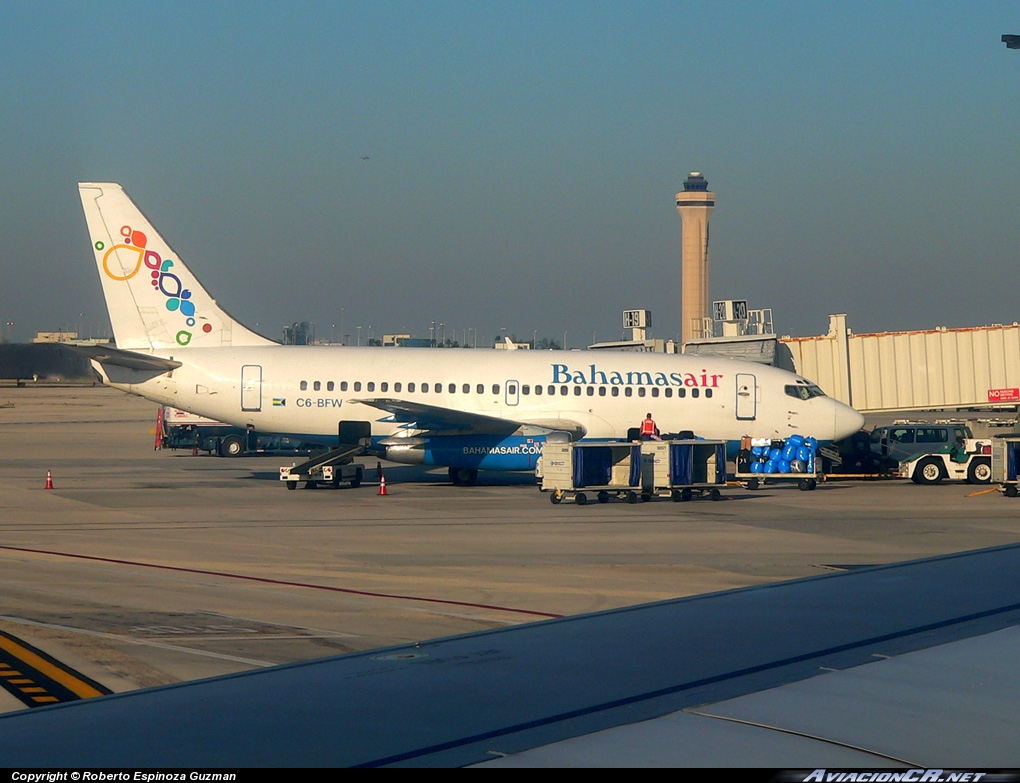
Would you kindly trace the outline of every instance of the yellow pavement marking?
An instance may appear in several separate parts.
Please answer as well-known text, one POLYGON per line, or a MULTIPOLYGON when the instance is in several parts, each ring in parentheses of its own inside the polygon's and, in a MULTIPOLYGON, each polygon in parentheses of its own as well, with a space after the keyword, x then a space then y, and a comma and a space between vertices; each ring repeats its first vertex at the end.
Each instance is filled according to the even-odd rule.
POLYGON ((73 693, 82 698, 91 698, 103 695, 100 691, 71 674, 47 661, 26 648, 7 638, 0 636, 0 648, 8 652, 65 687, 73 693))

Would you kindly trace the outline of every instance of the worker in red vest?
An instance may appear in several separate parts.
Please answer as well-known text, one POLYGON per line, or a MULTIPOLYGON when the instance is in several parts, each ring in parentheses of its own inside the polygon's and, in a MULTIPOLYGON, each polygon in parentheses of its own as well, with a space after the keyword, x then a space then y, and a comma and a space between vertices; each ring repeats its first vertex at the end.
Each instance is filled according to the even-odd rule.
POLYGON ((652 418, 650 411, 642 422, 640 428, 640 439, 643 441, 656 440, 660 440, 660 435, 658 427, 652 418))

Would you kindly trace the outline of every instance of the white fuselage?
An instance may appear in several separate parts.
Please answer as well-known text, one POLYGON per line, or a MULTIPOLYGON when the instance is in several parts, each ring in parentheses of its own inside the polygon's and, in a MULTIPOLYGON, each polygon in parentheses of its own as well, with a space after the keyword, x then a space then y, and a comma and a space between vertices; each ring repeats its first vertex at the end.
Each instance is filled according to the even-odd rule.
POLYGON ((172 372, 137 384, 112 383, 119 388, 218 420, 263 431, 335 437, 340 421, 369 421, 374 439, 393 436, 399 429, 388 413, 361 400, 398 400, 532 425, 548 430, 569 428, 559 422, 579 424, 581 436, 590 439, 622 438, 650 412, 663 433, 692 430, 699 436, 735 441, 744 436, 782 438, 798 432, 825 441, 841 438, 860 428, 863 418, 850 408, 825 396, 803 399, 786 391, 794 384, 807 382, 797 376, 770 366, 718 358, 602 351, 514 351, 273 345, 233 348, 190 348, 155 353, 184 363, 172 372))

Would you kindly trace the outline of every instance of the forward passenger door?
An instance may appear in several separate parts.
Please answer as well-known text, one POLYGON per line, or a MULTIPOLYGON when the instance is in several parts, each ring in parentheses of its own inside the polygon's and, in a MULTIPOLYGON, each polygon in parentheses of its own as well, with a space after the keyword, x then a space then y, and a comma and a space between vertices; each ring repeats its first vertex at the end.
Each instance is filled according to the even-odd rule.
POLYGON ((756 375, 739 372, 736 376, 736 393, 735 416, 737 420, 754 420, 756 416, 757 391, 756 386, 756 375))

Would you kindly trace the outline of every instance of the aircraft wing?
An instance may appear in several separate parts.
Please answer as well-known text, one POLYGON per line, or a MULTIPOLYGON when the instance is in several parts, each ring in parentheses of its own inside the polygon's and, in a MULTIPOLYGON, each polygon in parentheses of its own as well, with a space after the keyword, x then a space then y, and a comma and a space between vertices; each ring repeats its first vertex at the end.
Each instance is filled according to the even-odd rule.
POLYGON ((417 429, 436 432, 456 430, 467 430, 474 434, 489 434, 510 435, 522 427, 534 427, 548 431, 558 430, 567 432, 577 437, 584 436, 584 427, 571 420, 530 420, 501 418, 444 407, 390 398, 371 398, 350 400, 377 408, 392 414, 385 420, 403 424, 415 424, 417 429))
POLYGON ((945 767, 1012 768, 1020 766, 1017 659, 1020 648, 1020 544, 886 565, 498 629, 0 715, 0 757, 9 768, 380 766, 461 766, 482 763, 511 766, 738 766, 802 768, 801 780, 818 767, 945 767))

